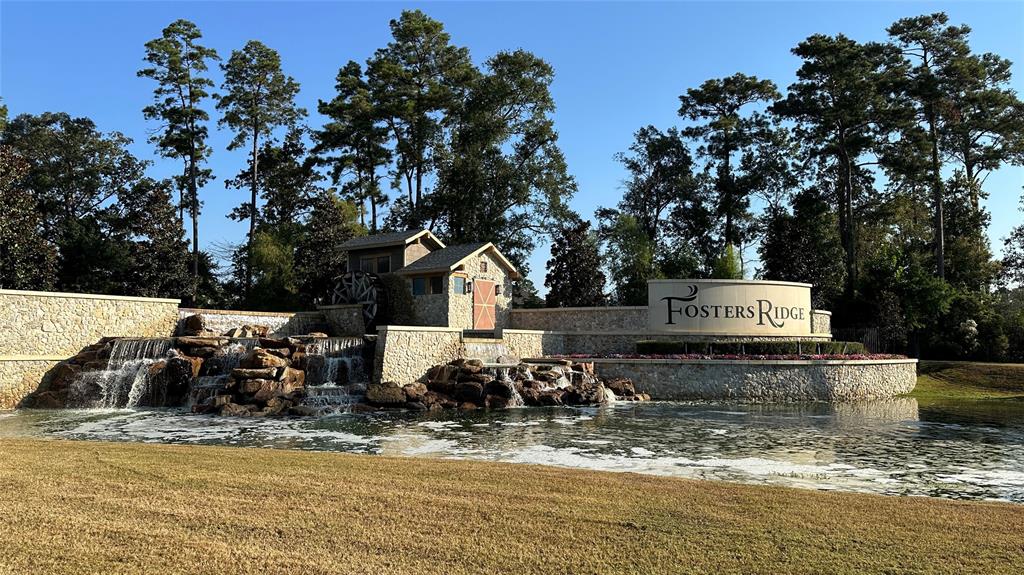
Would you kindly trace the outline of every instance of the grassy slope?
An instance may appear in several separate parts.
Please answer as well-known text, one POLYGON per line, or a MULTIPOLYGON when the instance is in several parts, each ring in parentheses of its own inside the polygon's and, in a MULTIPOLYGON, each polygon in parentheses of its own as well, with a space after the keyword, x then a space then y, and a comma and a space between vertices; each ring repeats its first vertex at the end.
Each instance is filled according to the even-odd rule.
POLYGON ((319 573, 514 573, 518 575, 537 573, 1024 573, 1024 505, 833 493, 530 466, 237 448, 0 439, 0 573, 319 573))
POLYGON ((1024 364, 1005 364, 987 363, 923 361, 919 364, 917 384, 911 395, 921 400, 963 400, 1024 399, 1024 364))

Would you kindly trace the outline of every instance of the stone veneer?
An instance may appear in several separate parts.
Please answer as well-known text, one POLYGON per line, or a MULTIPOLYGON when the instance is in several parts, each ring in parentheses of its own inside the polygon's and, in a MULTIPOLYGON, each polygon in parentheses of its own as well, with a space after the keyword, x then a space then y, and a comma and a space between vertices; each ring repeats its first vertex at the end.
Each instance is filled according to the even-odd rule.
POLYGON ((322 315, 328 326, 332 335, 339 336, 350 336, 363 335, 366 331, 363 316, 363 309, 361 304, 341 304, 339 305, 318 306, 318 310, 322 315))
POLYGON ((37 387, 45 373, 66 358, 76 355, 83 348, 106 336, 147 337, 168 337, 174 333, 178 318, 178 300, 85 294, 0 290, 0 348, 0 409, 13 408, 26 395, 37 387))
POLYGON ((0 357, 17 355, 74 356, 85 346, 94 343, 103 336, 168 337, 174 333, 178 318, 179 300, 49 292, 29 292, 10 290, 0 290, 0 327, 0 357))
POLYGON ((373 377, 375 381, 391 381, 403 384, 411 383, 421 380, 430 368, 436 365, 449 362, 463 355, 462 330, 435 327, 397 326, 380 326, 378 332, 373 377))
MULTIPOLYGON (((648 306, 610 306, 608 307, 577 307, 530 309, 517 309, 511 311, 511 328, 519 330, 532 330, 562 332, 648 332, 648 306)), ((814 309, 811 314, 811 334, 818 336, 831 334, 830 324, 831 312, 814 309)))
POLYGON ((633 380, 638 391, 660 400, 735 400, 765 402, 812 401, 849 401, 887 398, 909 393, 916 384, 916 360, 779 360, 775 361, 719 360, 593 359, 594 364, 596 374, 603 378, 627 377, 633 380))
POLYGON ((203 316, 207 330, 221 335, 231 329, 246 325, 255 325, 268 326, 270 335, 278 337, 306 334, 312 331, 323 331, 327 328, 325 316, 320 311, 302 312, 275 312, 201 309, 193 308, 180 308, 179 313, 179 324, 176 333, 180 333, 185 318, 197 314, 203 316))
MULTIPOLYGON (((547 355, 586 354, 604 355, 609 354, 636 354, 636 342, 643 340, 689 342, 769 341, 775 341, 779 338, 750 336, 700 336, 643 332, 583 332, 561 331, 515 330, 506 329, 502 331, 502 338, 511 353, 520 357, 538 357, 547 355)), ((830 340, 830 336, 824 335, 797 337, 791 336, 784 339, 813 342, 830 340)))

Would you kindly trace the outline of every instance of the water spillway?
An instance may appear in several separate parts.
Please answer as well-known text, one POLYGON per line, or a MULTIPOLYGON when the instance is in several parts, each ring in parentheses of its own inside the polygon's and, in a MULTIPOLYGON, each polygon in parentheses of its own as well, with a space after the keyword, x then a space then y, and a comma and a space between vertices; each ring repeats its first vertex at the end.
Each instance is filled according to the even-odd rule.
POLYGON ((100 370, 82 372, 72 386, 71 402, 82 407, 100 407, 111 408, 134 407, 154 404, 151 400, 155 390, 151 389, 150 369, 157 361, 168 356, 171 352, 173 340, 169 338, 148 338, 144 339, 119 339, 112 341, 106 367, 100 370))
POLYGON ((369 377, 367 370, 367 351, 364 339, 360 337, 330 337, 315 339, 306 344, 307 367, 306 371, 307 385, 324 386, 345 385, 357 383, 368 383, 369 377))

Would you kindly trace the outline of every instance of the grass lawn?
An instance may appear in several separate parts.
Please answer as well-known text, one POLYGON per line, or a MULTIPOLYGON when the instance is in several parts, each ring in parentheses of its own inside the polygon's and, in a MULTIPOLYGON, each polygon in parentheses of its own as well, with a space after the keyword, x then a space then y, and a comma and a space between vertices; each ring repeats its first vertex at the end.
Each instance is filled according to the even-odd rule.
POLYGON ((705 573, 782 574, 887 573, 1024 573, 1024 509, 1023 505, 836 493, 518 465, 242 448, 4 439, 0 449, 0 574, 278 573, 300 574, 383 573, 436 574, 491 573, 705 573))
POLYGON ((921 400, 970 400, 1013 399, 1024 400, 1024 364, 1009 364, 966 362, 921 361, 919 364, 917 384, 911 395, 921 400))

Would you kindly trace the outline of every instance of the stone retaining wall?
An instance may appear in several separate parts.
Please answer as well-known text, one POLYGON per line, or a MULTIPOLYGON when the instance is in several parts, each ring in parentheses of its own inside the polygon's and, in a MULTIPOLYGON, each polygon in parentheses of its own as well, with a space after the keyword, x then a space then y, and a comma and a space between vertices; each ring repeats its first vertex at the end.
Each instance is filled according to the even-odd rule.
POLYGON ((363 335, 366 331, 362 313, 363 309, 361 304, 343 304, 341 305, 318 306, 318 310, 322 315, 328 326, 331 335, 340 336, 349 336, 363 335))
MULTIPOLYGON (((654 333, 640 331, 636 332, 587 332, 520 330, 502 330, 502 338, 512 354, 521 357, 535 357, 551 355, 576 354, 590 354, 599 355, 636 353, 636 342, 643 340, 687 342, 772 341, 779 339, 770 337, 700 336, 654 333)), ((790 336, 784 339, 813 342, 831 340, 829 335, 815 335, 817 336, 794 337, 790 336)))
POLYGON ((380 326, 378 332, 373 378, 375 382, 392 381, 403 385, 421 380, 430 368, 439 364, 447 363, 463 355, 462 329, 404 326, 380 326))
POLYGON ((53 292, 38 292, 0 289, 0 409, 14 408, 20 400, 39 385, 45 373, 66 358, 76 355, 83 348, 106 336, 145 337, 167 337, 173 334, 178 318, 178 300, 53 292))
POLYGON ((649 393, 654 400, 733 400, 767 402, 817 401, 849 401, 888 398, 908 393, 915 387, 917 360, 790 360, 768 361, 732 360, 653 360, 593 359, 594 364, 597 375, 603 378, 627 377, 633 380, 638 392, 649 393))
POLYGON ((178 318, 178 300, 51 292, 31 292, 0 289, 0 357, 19 355, 73 356, 82 348, 105 336, 167 337, 173 334, 178 318))
MULTIPOLYGON (((511 329, 559 332, 648 332, 648 306, 610 306, 608 307, 577 307, 530 309, 514 309, 511 314, 511 329)), ((814 309, 811 314, 811 333, 819 336, 831 334, 830 324, 831 312, 814 309)), ((751 340, 756 338, 726 335, 721 336, 751 340)))
POLYGON ((181 330, 186 317, 197 314, 203 316, 207 330, 220 334, 224 333, 231 329, 245 325, 258 325, 267 326, 271 335, 278 337, 307 334, 313 331, 325 331, 328 326, 324 315, 319 311, 295 312, 273 312, 201 309, 193 308, 181 308, 178 313, 178 334, 181 330))

